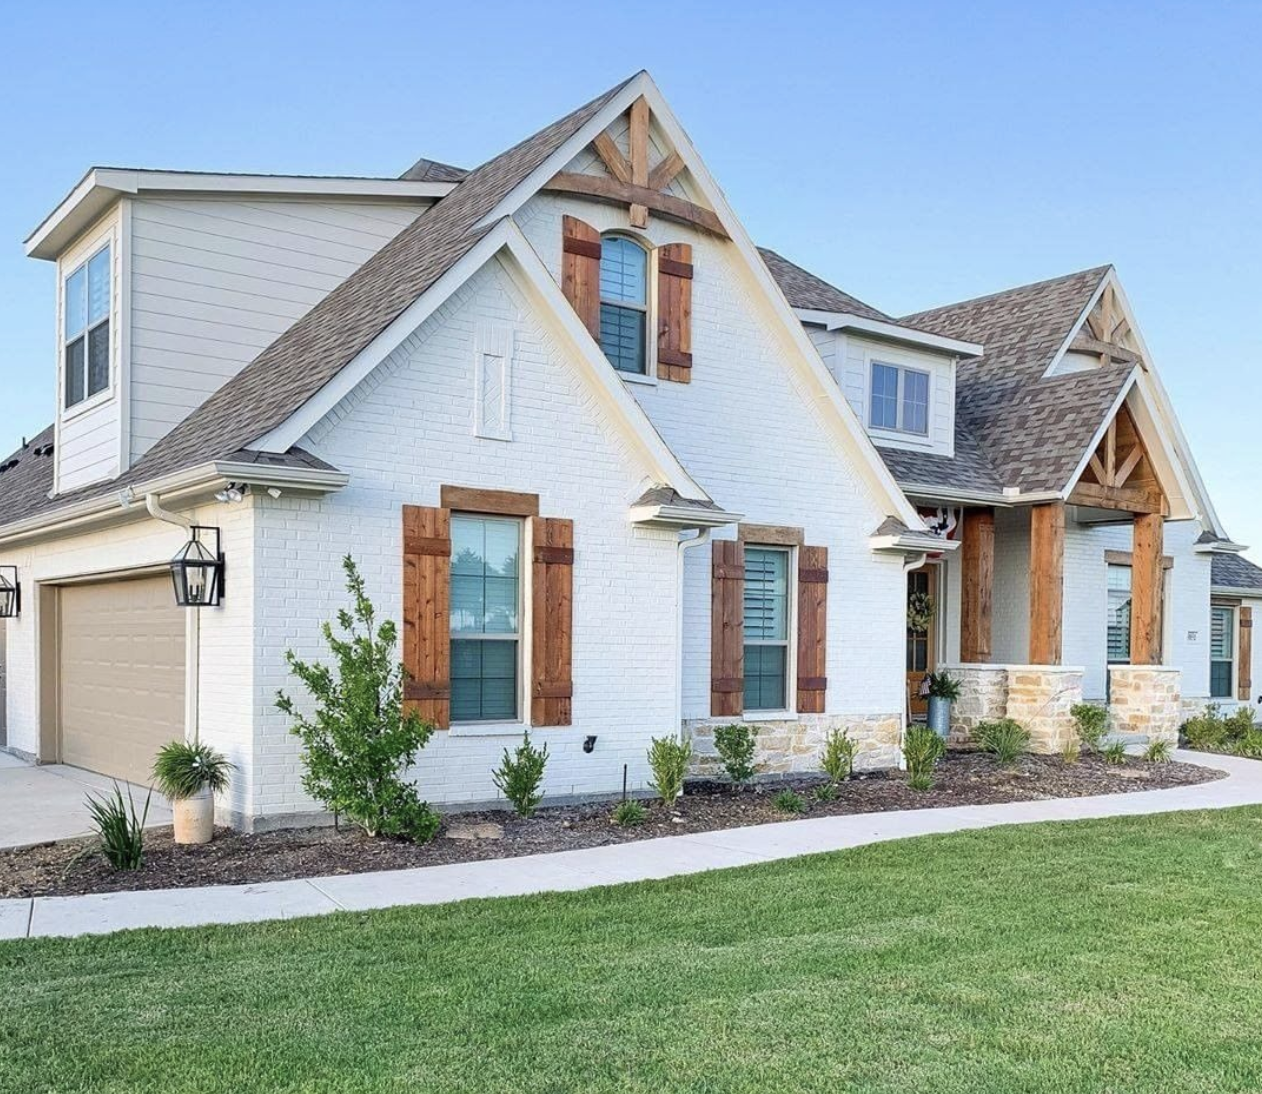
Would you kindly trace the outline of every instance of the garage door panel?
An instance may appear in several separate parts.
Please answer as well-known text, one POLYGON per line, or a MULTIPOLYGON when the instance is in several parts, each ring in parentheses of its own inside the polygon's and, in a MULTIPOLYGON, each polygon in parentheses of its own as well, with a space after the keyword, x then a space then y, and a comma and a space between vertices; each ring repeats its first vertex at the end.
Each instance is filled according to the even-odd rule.
POLYGON ((184 701, 185 612, 175 605, 168 577, 161 577, 68 587, 61 590, 59 639, 60 747, 62 762, 130 780, 148 782, 154 754, 163 743, 183 735, 184 701))

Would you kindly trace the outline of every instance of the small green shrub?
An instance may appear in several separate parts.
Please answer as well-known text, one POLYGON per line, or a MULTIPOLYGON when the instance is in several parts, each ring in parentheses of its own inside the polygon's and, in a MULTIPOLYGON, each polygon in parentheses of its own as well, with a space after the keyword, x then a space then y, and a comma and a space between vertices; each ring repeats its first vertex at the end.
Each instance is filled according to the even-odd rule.
POLYGON ((817 801, 823 803, 835 800, 837 796, 837 789, 833 782, 825 782, 814 788, 813 795, 817 801))
POLYGON ((754 759, 756 741, 754 732, 747 724, 735 723, 717 728, 714 735, 715 746, 727 775, 734 785, 740 787, 748 784, 755 774, 754 759))
POLYGON ((1061 752, 1062 760, 1067 764, 1072 765, 1080 762, 1081 754, 1081 746, 1077 740, 1072 740, 1065 744, 1061 752))
POLYGON ((328 621, 321 630, 334 664, 301 661, 292 649, 285 652, 289 669, 306 688, 315 703, 312 714, 301 711, 287 694, 277 691, 275 706, 292 720, 290 732, 302 740, 303 788, 314 798, 371 834, 425 842, 437 835, 441 818, 419 797, 415 784, 404 778, 436 728, 405 707, 403 694, 406 671, 396 658, 397 628, 392 620, 377 622, 375 610, 353 558, 343 558, 345 584, 353 605, 336 613, 340 637, 328 621))
POLYGON ((129 787, 126 800, 117 782, 113 782, 113 794, 98 797, 88 794, 87 805, 92 825, 100 839, 100 850, 114 870, 137 870, 143 864, 144 828, 153 791, 147 793, 142 814, 138 815, 129 787))
POLYGON ((548 750, 546 745, 540 750, 532 744, 527 730, 521 744, 513 755, 505 748, 499 768, 492 772, 495 785, 513 806, 518 815, 524 818, 532 817, 543 797, 541 786, 548 757, 548 750))
POLYGON ((1255 724, 1251 708, 1240 706, 1224 719, 1228 739, 1240 740, 1246 737, 1262 728, 1255 724))
POLYGON ((798 815, 806 812, 806 804, 803 798, 791 789, 785 789, 776 794, 773 800, 774 807, 782 812, 798 815))
POLYGON ((1126 745, 1122 742, 1118 741, 1110 744, 1101 750, 1101 755, 1106 763, 1112 765, 1120 765, 1125 763, 1127 758, 1126 745))
POLYGON ((934 781, 934 769, 946 751, 945 742, 936 732, 924 725, 915 725, 908 728, 904 737, 903 754, 909 777, 909 785, 913 790, 924 791, 931 789, 934 781))
POLYGON ((1190 718, 1182 727, 1182 733, 1189 747, 1195 750, 1219 750, 1228 742, 1228 724, 1221 714, 1220 708, 1215 704, 1209 704, 1201 713, 1190 718))
POLYGON ((653 777, 651 785, 667 806, 673 806, 683 790, 684 781, 692 754, 692 747, 690 742, 671 737, 652 738, 648 758, 653 777))
POLYGON ((959 699, 961 691, 961 682, 945 671, 929 673, 927 680, 929 697, 944 699, 953 702, 959 699))
POLYGON ((1154 740, 1148 745, 1143 754, 1143 760, 1152 763, 1170 763, 1172 750, 1169 742, 1164 740, 1154 740))
POLYGON ((618 803, 613 810, 611 816, 611 821, 621 827, 634 827, 643 824, 647 818, 648 812, 645 806, 636 799, 627 799, 618 803))
POLYGON ((1029 750, 1030 732, 1010 717, 979 723, 973 733, 973 738, 980 747, 994 756, 1002 766, 1012 766, 1022 754, 1029 750))
POLYGON ((854 760, 858 745, 844 730, 833 729, 825 740, 821 761, 822 769, 834 786, 848 779, 853 772, 854 760))
POLYGON ((164 796, 173 801, 191 798, 207 787, 216 795, 227 788, 232 766, 222 754, 205 744, 174 740, 161 747, 154 761, 152 772, 157 787, 164 796))
POLYGON ((1073 706, 1070 713, 1075 722, 1081 746, 1084 750, 1098 752, 1102 741, 1107 732, 1108 722, 1108 711, 1106 707, 1089 703, 1080 703, 1073 706))
POLYGON ((1262 759, 1262 729, 1254 728, 1234 742, 1233 750, 1236 754, 1246 758, 1257 759, 1262 759))

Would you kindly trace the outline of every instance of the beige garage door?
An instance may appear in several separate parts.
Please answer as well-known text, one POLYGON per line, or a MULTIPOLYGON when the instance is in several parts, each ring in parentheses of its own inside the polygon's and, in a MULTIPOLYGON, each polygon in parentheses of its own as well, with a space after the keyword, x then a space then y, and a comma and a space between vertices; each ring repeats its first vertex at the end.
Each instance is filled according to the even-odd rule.
POLYGON ((128 780, 149 782, 154 753, 161 744, 184 735, 185 611, 176 606, 169 576, 164 576, 61 588, 60 592, 59 660, 60 760, 65 763, 128 780))

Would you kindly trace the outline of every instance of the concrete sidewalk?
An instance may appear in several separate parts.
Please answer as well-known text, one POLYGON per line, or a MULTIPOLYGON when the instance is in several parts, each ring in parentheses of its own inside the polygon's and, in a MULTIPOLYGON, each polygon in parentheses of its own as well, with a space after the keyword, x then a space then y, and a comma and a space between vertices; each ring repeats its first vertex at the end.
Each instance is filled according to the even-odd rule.
MULTIPOLYGON (((33 765, 6 753, 0 753, 0 849, 21 847, 91 834, 91 827, 86 803, 89 792, 99 797, 112 792, 114 783, 110 778, 65 765, 33 765)), ((165 798, 155 791, 151 799, 146 828, 172 824, 172 813, 165 798)), ((138 813, 142 812, 149 788, 120 782, 124 795, 130 790, 138 813)))
POLYGON ((239 886, 224 886, 0 901, 0 939, 108 933, 129 928, 227 924, 405 905, 436 904, 465 899, 577 890, 594 886, 678 876, 927 834, 1044 821, 1071 820, 1262 804, 1262 762, 1179 750, 1174 756, 1181 761, 1228 771, 1228 778, 1197 786, 1083 798, 853 815, 778 823, 519 858, 239 886))

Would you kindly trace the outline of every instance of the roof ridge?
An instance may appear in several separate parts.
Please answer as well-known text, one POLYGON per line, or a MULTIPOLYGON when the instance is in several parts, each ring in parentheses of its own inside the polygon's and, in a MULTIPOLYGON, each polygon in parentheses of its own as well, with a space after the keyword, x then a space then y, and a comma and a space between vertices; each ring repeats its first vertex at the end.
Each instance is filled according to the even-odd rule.
POLYGON ((899 317, 901 322, 907 322, 928 317, 986 301, 995 300, 1014 293, 1037 289, 1041 290, 1089 274, 1097 274, 1102 277, 1104 273, 1113 268, 1112 263, 1095 267, 1089 267, 1054 277, 1014 286, 1004 289, 914 312, 899 317))

